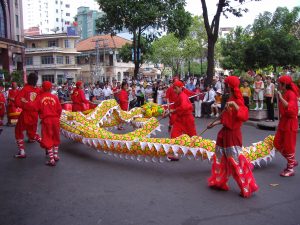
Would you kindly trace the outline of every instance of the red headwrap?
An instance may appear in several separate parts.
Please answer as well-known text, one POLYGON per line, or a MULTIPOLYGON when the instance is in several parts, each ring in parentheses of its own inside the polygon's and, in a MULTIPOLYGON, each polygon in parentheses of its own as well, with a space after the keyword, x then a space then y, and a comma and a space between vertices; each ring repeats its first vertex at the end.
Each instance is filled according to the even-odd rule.
POLYGON ((181 87, 179 88, 184 87, 183 81, 182 83, 180 80, 176 80, 173 84, 173 87, 181 87))
POLYGON ((298 98, 299 94, 299 89, 295 83, 294 84, 291 77, 287 75, 285 75, 281 76, 278 80, 279 82, 283 84, 290 85, 292 90, 296 95, 298 98))
POLYGON ((42 85, 42 87, 45 92, 50 91, 52 87, 52 83, 48 81, 44 81, 42 85))
POLYGON ((179 81, 179 77, 178 76, 174 76, 173 79, 173 83, 177 81, 179 81))
POLYGON ((76 84, 77 89, 78 88, 82 85, 82 81, 77 81, 76 84))
POLYGON ((12 82, 11 85, 12 86, 17 85, 17 83, 16 82, 12 82))
POLYGON ((229 87, 233 89, 234 95, 235 97, 239 99, 243 99, 242 95, 239 88, 240 82, 239 78, 235 76, 230 76, 226 77, 224 81, 229 87))

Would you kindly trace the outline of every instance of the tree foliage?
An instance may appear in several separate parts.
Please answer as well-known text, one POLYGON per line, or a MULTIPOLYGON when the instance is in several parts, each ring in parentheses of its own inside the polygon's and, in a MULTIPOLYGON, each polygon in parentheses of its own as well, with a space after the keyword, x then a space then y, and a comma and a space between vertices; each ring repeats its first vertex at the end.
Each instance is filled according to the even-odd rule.
MULTIPOLYGON (((243 8, 236 8, 231 6, 232 1, 233 2, 238 2, 241 4, 245 2, 245 0, 219 0, 217 6, 216 12, 210 24, 208 16, 209 14, 207 9, 206 0, 201 0, 203 15, 206 32, 207 32, 208 40, 207 63, 208 61, 207 72, 207 82, 209 85, 212 81, 214 73, 215 62, 214 57, 215 45, 217 41, 219 32, 219 28, 220 18, 221 14, 227 16, 228 12, 238 17, 241 17, 243 12, 247 12, 247 9, 243 8)), ((259 0, 253 0, 256 1, 261 1, 259 0)))
POLYGON ((257 19, 254 21, 253 25, 245 29, 237 28, 223 40, 221 40, 221 45, 223 58, 222 58, 221 63, 224 68, 244 70, 271 67, 276 71, 277 67, 284 66, 296 66, 300 64, 300 42, 294 30, 299 20, 300 7, 296 7, 290 12, 286 7, 278 7, 274 13, 269 12, 265 12, 259 15, 257 19))
POLYGON ((127 30, 133 34, 134 61, 135 65, 135 76, 137 76, 140 65, 139 55, 140 53, 142 35, 149 43, 161 35, 164 30, 168 30, 168 32, 173 32, 179 38, 184 38, 186 34, 187 30, 191 23, 191 15, 184 10, 185 0, 110 0, 97 0, 102 11, 105 12, 105 16, 100 18, 97 22, 97 26, 100 32, 107 33, 116 34, 117 31, 127 30))

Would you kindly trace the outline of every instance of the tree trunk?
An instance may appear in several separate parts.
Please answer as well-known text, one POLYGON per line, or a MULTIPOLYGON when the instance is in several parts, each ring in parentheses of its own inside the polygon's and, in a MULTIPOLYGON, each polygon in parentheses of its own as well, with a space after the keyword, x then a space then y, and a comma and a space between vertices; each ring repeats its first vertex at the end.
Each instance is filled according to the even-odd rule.
POLYGON ((135 53, 134 51, 135 58, 134 62, 135 66, 134 73, 134 79, 137 79, 138 75, 141 62, 141 56, 140 58, 141 51, 140 53, 141 45, 141 28, 138 28, 138 31, 135 36, 135 47, 134 49, 135 53))
POLYGON ((214 74, 214 55, 215 43, 214 41, 209 39, 208 41, 208 45, 207 60, 207 78, 205 82, 206 85, 210 85, 212 83, 214 74))

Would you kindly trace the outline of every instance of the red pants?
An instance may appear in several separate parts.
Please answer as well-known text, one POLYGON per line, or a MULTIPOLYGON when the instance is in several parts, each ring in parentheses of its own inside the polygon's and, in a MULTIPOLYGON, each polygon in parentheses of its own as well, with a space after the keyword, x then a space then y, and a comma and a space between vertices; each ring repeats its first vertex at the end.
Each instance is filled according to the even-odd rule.
POLYGON ((22 139, 22 140, 24 139, 24 135, 23 132, 26 131, 27 133, 28 138, 33 140, 36 137, 37 125, 38 118, 36 118, 36 122, 30 123, 26 122, 26 118, 25 120, 24 116, 20 116, 20 118, 19 118, 15 128, 15 136, 16 140, 22 139))
POLYGON ((174 121, 171 132, 171 138, 175 138, 181 136, 179 135, 186 134, 190 136, 190 137, 198 135, 196 133, 196 129, 193 115, 184 115, 186 116, 179 117, 174 121))
POLYGON ((42 136, 41 147, 47 149, 51 149, 51 148, 59 145, 60 143, 60 127, 59 118, 53 117, 50 117, 43 119, 41 123, 41 134, 42 136))
POLYGON ((1 102, 0 103, 0 119, 4 117, 5 113, 5 104, 1 102))
POLYGON ((277 130, 274 141, 274 146, 284 157, 288 156, 286 155, 295 154, 296 148, 296 144, 297 132, 293 131, 289 131, 277 130))
POLYGON ((231 130, 231 129, 224 127, 222 127, 217 136, 216 145, 222 147, 222 148, 226 148, 234 146, 242 146, 242 134, 240 129, 231 130))

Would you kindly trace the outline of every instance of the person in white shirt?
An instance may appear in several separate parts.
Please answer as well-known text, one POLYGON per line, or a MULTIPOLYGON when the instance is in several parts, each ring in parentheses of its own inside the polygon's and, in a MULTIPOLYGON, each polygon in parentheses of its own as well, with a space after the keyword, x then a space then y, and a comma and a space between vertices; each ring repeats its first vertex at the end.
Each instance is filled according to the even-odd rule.
POLYGON ((162 85, 160 85, 157 92, 157 104, 161 105, 162 103, 163 105, 163 99, 164 91, 162 85))
POLYGON ((148 85, 147 83, 147 86, 145 90, 145 99, 147 103, 148 101, 149 100, 147 99, 152 98, 152 92, 153 94, 152 88, 149 83, 148 85))
POLYGON ((207 93, 206 91, 201 107, 202 105, 201 109, 202 113, 201 113, 203 118, 204 115, 208 115, 206 116, 210 117, 211 111, 211 106, 214 102, 215 100, 215 96, 216 94, 212 87, 212 85, 211 87, 210 85, 206 87, 207 93))
POLYGON ((102 89, 100 88, 99 84, 96 84, 96 86, 93 91, 93 94, 96 99, 97 100, 101 100, 102 93, 102 89))
POLYGON ((136 92, 137 102, 137 107, 139 107, 143 105, 144 105, 144 101, 145 91, 142 85, 140 84, 139 83, 136 87, 135 92, 136 92))
POLYGON ((113 93, 111 89, 108 85, 109 84, 105 84, 105 85, 102 91, 103 91, 104 97, 105 100, 110 99, 111 99, 111 98, 113 94, 113 93))

